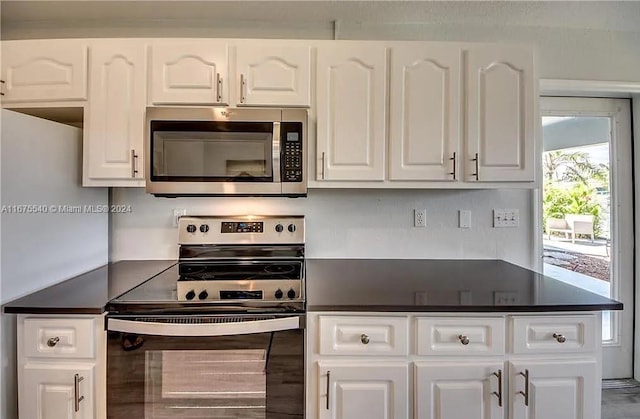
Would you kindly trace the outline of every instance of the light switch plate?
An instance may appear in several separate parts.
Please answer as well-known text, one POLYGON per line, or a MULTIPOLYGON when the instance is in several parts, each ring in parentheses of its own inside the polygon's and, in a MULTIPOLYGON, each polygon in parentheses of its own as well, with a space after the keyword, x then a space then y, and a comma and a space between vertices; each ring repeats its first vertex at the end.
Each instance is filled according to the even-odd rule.
POLYGON ((493 209, 494 224, 494 228, 511 228, 519 226, 519 209, 493 209))

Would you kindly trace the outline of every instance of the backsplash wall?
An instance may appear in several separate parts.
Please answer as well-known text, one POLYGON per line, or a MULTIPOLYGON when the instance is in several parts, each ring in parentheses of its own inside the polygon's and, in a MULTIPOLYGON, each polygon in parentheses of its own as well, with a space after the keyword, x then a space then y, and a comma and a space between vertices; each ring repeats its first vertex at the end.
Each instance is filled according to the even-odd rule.
POLYGON ((529 190, 345 190, 311 189, 306 198, 156 198, 138 188, 113 188, 111 197, 112 203, 131 205, 131 212, 111 215, 110 256, 111 261, 139 259, 175 259, 177 255, 177 231, 173 224, 173 209, 186 209, 188 214, 232 215, 243 214, 300 214, 306 216, 306 241, 307 257, 322 258, 498 258, 526 267, 533 267, 534 236, 532 225, 533 192, 529 190), (493 208, 514 208, 520 211, 520 225, 516 228, 493 228, 493 208), (413 228, 413 208, 427 209, 427 228, 413 228), (471 229, 458 229, 458 209, 472 210, 471 229))

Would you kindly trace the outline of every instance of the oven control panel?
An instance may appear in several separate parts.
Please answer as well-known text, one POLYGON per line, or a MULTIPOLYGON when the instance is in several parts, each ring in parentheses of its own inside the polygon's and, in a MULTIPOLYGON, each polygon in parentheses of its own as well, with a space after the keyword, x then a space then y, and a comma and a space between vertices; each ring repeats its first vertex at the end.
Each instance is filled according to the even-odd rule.
POLYGON ((206 244, 305 244, 305 225, 303 216, 181 216, 178 222, 178 244, 183 245, 206 244))
POLYGON ((232 301, 245 300, 278 301, 296 301, 303 300, 302 289, 302 281, 298 280, 269 280, 247 281, 199 281, 181 280, 177 282, 177 298, 181 301, 191 301, 214 300, 221 301, 228 300, 232 301))

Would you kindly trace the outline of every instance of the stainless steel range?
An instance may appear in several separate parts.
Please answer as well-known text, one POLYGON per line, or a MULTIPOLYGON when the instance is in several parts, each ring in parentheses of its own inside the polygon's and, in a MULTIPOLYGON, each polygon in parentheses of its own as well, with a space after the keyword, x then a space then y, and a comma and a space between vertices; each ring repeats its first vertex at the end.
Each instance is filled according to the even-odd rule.
POLYGON ((304 329, 305 325, 304 246, 304 218, 296 216, 188 217, 179 219, 179 263, 110 302, 107 317, 108 342, 107 355, 107 417, 111 419, 140 418, 150 419, 171 418, 302 418, 304 414, 304 329))

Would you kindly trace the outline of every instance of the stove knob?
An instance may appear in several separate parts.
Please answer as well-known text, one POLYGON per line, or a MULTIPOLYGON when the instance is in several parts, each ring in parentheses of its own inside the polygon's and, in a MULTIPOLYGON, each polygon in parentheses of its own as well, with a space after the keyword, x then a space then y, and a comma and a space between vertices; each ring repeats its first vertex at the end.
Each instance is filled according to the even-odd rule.
POLYGON ((194 290, 190 290, 190 291, 186 293, 185 298, 188 300, 193 300, 195 298, 195 294, 196 295, 194 290))
POLYGON ((194 233, 196 230, 196 226, 192 224, 189 224, 186 228, 186 230, 190 233, 194 233))
POLYGON ((199 293, 198 298, 201 300, 206 300, 208 296, 208 292, 205 290, 204 290, 199 293))
POLYGON ((291 289, 287 292, 287 296, 290 300, 291 299, 295 298, 296 294, 297 293, 293 290, 295 289, 291 289))
POLYGON ((283 296, 283 291, 281 289, 277 289, 275 292, 275 298, 277 299, 281 299, 283 296))
POLYGON ((279 233, 283 231, 284 229, 283 225, 281 224, 277 224, 275 227, 276 232, 280 232, 279 233))
POLYGON ((207 224, 204 224, 200 225, 200 232, 205 233, 207 233, 209 230, 209 226, 207 224))
POLYGON ((296 231, 296 226, 293 224, 289 224, 288 227, 288 231, 292 233, 296 231))

